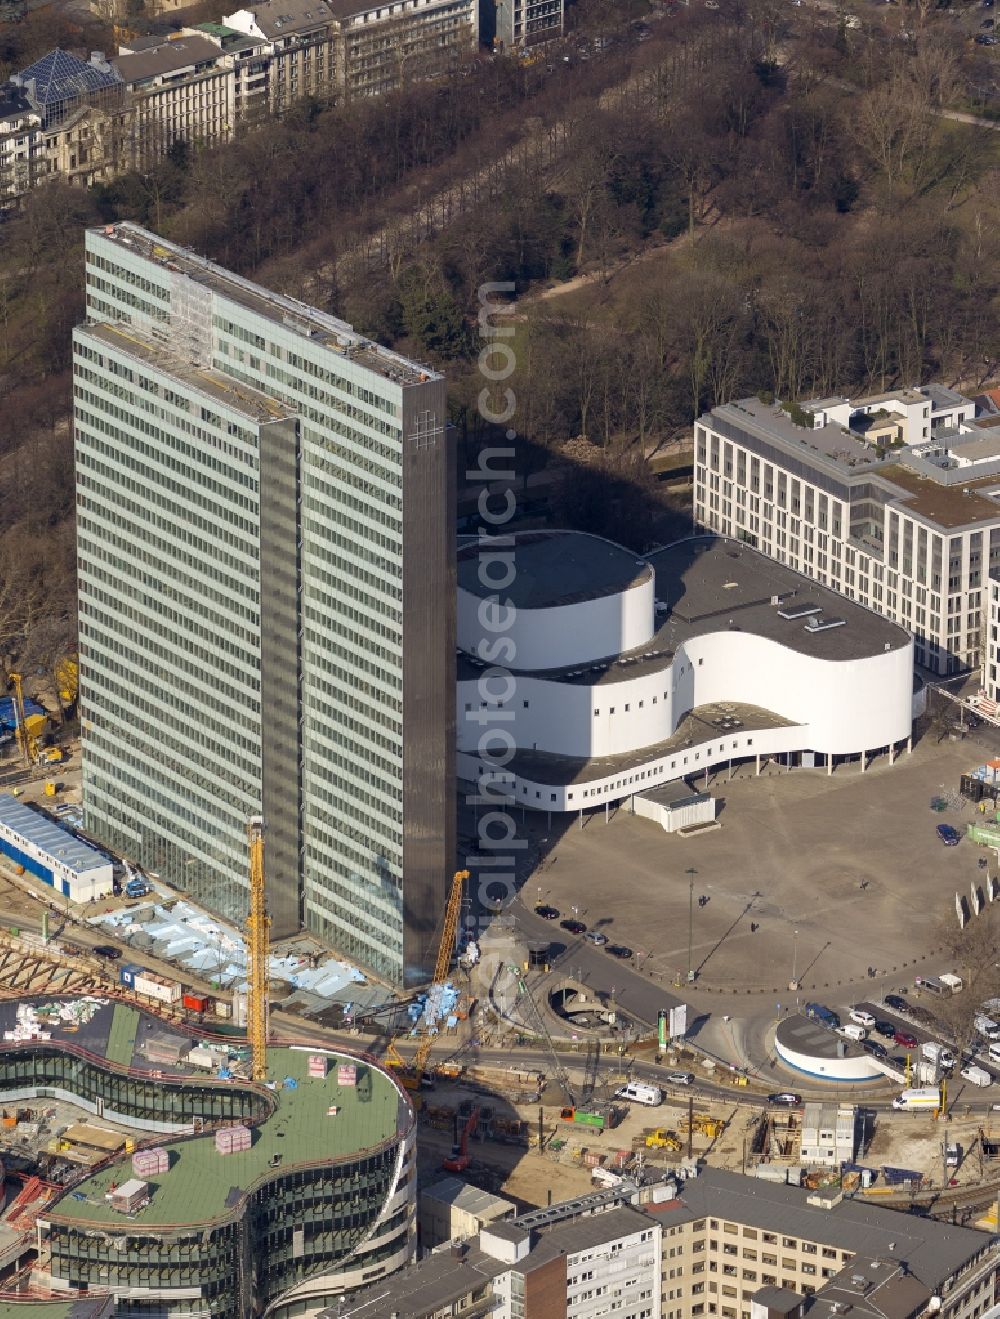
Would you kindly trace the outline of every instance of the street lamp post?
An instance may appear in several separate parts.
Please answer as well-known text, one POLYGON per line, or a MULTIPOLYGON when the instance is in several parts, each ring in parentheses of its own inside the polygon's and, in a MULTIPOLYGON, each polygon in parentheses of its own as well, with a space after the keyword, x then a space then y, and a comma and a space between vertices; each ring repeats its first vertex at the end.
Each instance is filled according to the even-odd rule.
POLYGON ((697 873, 696 869, 690 867, 686 872, 689 877, 689 920, 688 943, 687 976, 687 981, 691 982, 694 978, 692 961, 693 943, 693 899, 694 879, 697 873))
POLYGON ((796 928, 793 932, 793 962, 791 983, 790 987, 794 990, 798 989, 797 972, 797 946, 798 932, 796 928))

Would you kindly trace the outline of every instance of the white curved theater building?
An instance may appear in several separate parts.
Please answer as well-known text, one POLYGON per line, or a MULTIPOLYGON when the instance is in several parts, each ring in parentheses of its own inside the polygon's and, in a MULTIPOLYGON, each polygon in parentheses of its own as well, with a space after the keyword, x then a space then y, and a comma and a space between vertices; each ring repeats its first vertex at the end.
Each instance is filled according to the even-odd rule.
POLYGON ((462 545, 458 557, 458 774, 472 782, 491 769, 478 752, 486 743, 503 764, 502 747, 513 748, 505 763, 507 793, 526 807, 560 812, 583 810, 738 761, 774 757, 832 768, 851 757, 863 768, 874 753, 895 754, 910 741, 913 639, 900 627, 737 542, 711 536, 692 537, 642 558, 608 541, 578 532, 538 531, 500 539, 515 548, 487 553, 477 544, 462 545))

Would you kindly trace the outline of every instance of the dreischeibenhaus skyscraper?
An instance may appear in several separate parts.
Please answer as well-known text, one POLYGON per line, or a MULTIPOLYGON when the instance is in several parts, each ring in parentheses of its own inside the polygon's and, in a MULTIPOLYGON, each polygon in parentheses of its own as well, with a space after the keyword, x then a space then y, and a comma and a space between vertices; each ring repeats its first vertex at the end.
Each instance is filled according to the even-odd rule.
POLYGON ((73 334, 80 615, 80 680, 85 822, 91 833, 233 921, 243 920, 247 904, 246 820, 262 810, 266 822, 268 901, 276 937, 307 927, 390 982, 409 985, 426 977, 454 859, 454 465, 446 431, 446 387, 443 377, 366 340, 339 320, 239 277, 130 223, 86 233, 86 322, 73 334))

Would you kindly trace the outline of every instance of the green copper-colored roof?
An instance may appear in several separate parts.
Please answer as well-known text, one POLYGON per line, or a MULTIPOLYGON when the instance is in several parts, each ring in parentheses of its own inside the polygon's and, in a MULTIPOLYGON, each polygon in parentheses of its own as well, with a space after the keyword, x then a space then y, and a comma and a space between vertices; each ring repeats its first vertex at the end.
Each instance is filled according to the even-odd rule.
POLYGON ((253 1143, 248 1151, 223 1155, 216 1151, 213 1131, 201 1137, 171 1143, 167 1136, 162 1143, 170 1154, 170 1171, 150 1177, 151 1199, 149 1205, 128 1217, 111 1208, 104 1198, 114 1184, 121 1185, 133 1176, 130 1157, 116 1163, 80 1183, 46 1214, 46 1218, 83 1220, 89 1223, 120 1226, 132 1222, 137 1228, 208 1222, 224 1216, 256 1181, 293 1165, 354 1155, 382 1144, 401 1130, 401 1096, 385 1074, 358 1061, 358 1086, 338 1086, 336 1057, 325 1080, 308 1077, 308 1051, 274 1048, 268 1053, 269 1077, 276 1085, 277 1111, 252 1131, 253 1143), (296 1082, 294 1087, 283 1084, 287 1077, 296 1082), (280 1165, 272 1164, 273 1156, 280 1156, 280 1165))

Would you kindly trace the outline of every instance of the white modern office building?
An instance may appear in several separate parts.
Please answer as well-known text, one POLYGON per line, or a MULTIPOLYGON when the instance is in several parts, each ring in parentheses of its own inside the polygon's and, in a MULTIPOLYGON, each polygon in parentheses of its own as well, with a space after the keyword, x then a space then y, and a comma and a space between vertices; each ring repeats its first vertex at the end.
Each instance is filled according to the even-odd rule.
POLYGON ((487 583, 478 543, 459 547, 457 636, 460 653, 457 693, 458 776, 474 783, 486 774, 517 803, 538 810, 581 811, 681 779, 693 780, 734 762, 751 761, 757 770, 769 758, 832 769, 850 758, 863 770, 874 753, 884 752, 890 761, 908 744, 912 723, 912 640, 902 628, 761 555, 742 542, 711 536, 695 536, 643 558, 602 539, 577 532, 521 532, 509 551, 511 581, 500 592, 487 583), (498 775, 482 754, 484 731, 492 730, 512 748, 498 775))
POLYGON ((276 936, 309 928, 354 960, 397 984, 422 979, 433 964, 434 931, 453 865, 454 559, 453 464, 447 447, 445 379, 376 345, 325 313, 267 291, 133 225, 122 224, 86 234, 87 320, 73 335, 80 614, 80 686, 86 826, 94 835, 234 921, 247 912, 245 821, 263 811, 269 905, 276 936))
POLYGON ((751 398, 715 407, 695 427, 694 515, 701 526, 748 543, 779 562, 886 616, 914 634, 916 662, 941 675, 982 667, 986 658, 989 576, 1000 568, 1000 417, 975 416, 975 403, 950 389, 931 385, 862 399, 831 398, 788 408, 751 398))

